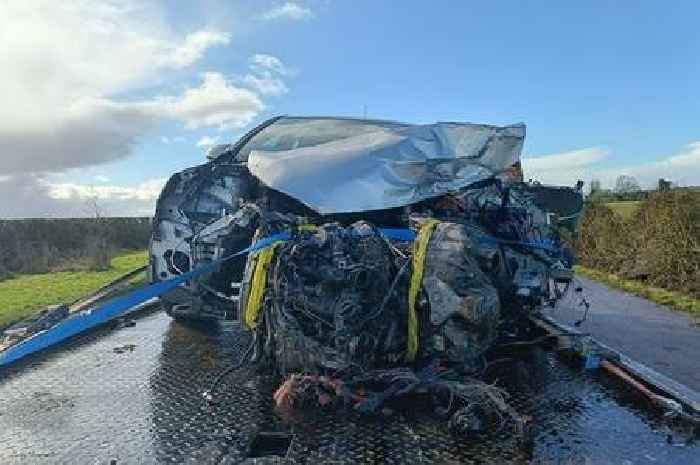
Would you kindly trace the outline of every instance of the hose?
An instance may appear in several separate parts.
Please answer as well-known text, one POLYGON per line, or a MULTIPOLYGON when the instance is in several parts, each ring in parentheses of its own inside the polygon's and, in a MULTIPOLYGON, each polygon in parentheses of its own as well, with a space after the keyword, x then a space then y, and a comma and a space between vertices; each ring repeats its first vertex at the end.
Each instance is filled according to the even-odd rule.
POLYGON ((222 371, 214 380, 211 384, 208 390, 205 390, 202 394, 205 399, 210 402, 213 402, 214 398, 213 393, 217 386, 226 376, 235 371, 241 368, 247 361, 254 347, 255 343, 255 339, 253 338, 249 346, 239 360, 234 364, 222 371))

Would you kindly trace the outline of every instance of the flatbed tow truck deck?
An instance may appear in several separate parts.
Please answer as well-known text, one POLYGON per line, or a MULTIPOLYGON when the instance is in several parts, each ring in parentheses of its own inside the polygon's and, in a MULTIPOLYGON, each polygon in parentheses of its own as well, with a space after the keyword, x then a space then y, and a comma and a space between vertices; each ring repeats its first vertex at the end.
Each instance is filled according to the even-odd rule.
POLYGON ((129 316, 136 325, 110 323, 0 370, 0 463, 4 464, 283 463, 382 463, 645 464, 700 464, 700 447, 686 428, 672 426, 628 386, 598 371, 587 371, 552 352, 526 369, 527 377, 506 375, 518 371, 506 369, 500 381, 512 395, 511 404, 522 414, 532 416, 533 440, 531 447, 519 446, 510 431, 468 440, 448 433, 445 420, 413 404, 388 416, 364 416, 348 411, 297 411, 289 417, 273 410, 273 382, 247 366, 225 378, 218 387, 214 403, 209 403, 201 396, 218 374, 241 356, 248 344, 247 334, 235 324, 199 328, 180 324, 164 314, 157 303, 129 316))

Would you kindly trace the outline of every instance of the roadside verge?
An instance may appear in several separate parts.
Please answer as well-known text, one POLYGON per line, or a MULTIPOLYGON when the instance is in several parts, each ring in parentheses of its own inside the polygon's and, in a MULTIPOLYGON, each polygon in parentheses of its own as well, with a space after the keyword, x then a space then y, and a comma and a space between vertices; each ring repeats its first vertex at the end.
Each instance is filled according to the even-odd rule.
POLYGON ((632 280, 622 278, 616 275, 580 266, 576 266, 574 271, 584 276, 612 287, 626 291, 634 295, 645 298, 658 304, 663 305, 676 310, 688 313, 700 325, 700 300, 686 294, 657 287, 651 286, 643 282, 632 280))

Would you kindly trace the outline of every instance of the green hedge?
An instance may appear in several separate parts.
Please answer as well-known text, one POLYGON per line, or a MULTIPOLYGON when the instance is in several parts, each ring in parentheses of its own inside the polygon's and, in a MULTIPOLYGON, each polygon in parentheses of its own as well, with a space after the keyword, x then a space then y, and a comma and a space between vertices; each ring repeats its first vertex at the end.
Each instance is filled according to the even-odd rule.
POLYGON ((627 218, 614 212, 599 200, 589 203, 579 221, 577 250, 580 261, 586 267, 615 274, 624 278, 643 280, 654 286, 683 292, 700 297, 700 193, 691 191, 654 192, 627 218))
POLYGON ((80 218, 76 219, 44 219, 0 220, 0 279, 12 273, 40 273, 60 269, 83 268, 101 268, 100 264, 109 266, 109 260, 117 250, 130 250, 145 249, 148 244, 151 228, 151 218, 80 218), (91 262, 99 262, 94 267, 91 262))

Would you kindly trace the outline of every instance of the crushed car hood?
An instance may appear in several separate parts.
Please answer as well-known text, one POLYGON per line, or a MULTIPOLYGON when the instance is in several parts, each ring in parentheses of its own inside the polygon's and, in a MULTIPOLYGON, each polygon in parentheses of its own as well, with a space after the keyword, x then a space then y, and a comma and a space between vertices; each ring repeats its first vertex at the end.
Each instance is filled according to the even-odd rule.
POLYGON ((519 161, 525 135, 525 125, 496 126, 464 123, 441 123, 421 125, 342 118, 283 117, 266 127, 248 141, 241 150, 242 159, 247 160, 248 170, 268 187, 283 192, 322 214, 357 212, 405 206, 459 189, 501 173, 519 161))

